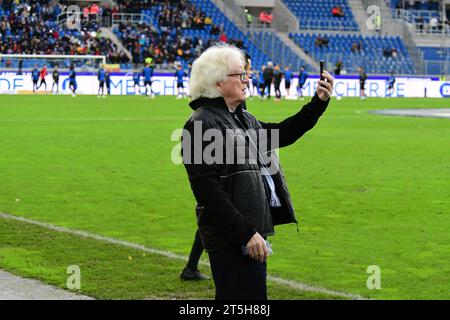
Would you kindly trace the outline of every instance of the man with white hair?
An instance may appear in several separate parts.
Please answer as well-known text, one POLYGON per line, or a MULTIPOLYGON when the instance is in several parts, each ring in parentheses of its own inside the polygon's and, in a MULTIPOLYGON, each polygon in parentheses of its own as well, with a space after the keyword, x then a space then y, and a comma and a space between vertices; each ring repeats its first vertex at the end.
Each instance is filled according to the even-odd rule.
POLYGON ((226 44, 218 44, 208 49, 193 63, 190 84, 191 101, 189 105, 194 111, 184 126, 182 138, 182 154, 192 190, 197 202, 197 223, 202 244, 208 253, 216 291, 216 299, 223 300, 242 299, 267 300, 266 273, 266 262, 271 250, 267 237, 274 234, 274 225, 297 222, 283 173, 272 150, 292 144, 315 125, 327 106, 332 93, 333 79, 329 73, 324 72, 325 81, 319 81, 315 96, 297 113, 279 123, 266 123, 259 121, 245 109, 246 90, 250 75, 245 70, 246 60, 242 51, 226 44))

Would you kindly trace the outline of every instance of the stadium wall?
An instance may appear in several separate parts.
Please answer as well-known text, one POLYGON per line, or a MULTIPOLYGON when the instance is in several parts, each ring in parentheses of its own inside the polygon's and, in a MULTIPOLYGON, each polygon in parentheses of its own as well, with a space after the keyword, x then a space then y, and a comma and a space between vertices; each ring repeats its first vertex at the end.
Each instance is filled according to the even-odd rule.
MULTIPOLYGON (((450 97, 450 82, 446 81, 441 81, 436 77, 397 77, 392 97, 424 97, 424 96, 437 98, 450 97)), ((14 72, 5 72, 0 74, 0 94, 28 94, 32 93, 32 82, 30 73, 25 73, 22 75, 18 75, 14 72)), ((334 91, 335 96, 350 97, 359 96, 359 81, 358 76, 340 76, 335 78, 334 91)), ((111 77, 111 95, 134 95, 134 85, 131 73, 113 73, 111 77)), ((176 81, 173 74, 156 73, 151 83, 155 94, 160 95, 176 95, 176 81)), ((366 83, 365 90, 367 97, 385 97, 387 86, 387 76, 370 76, 366 83)), ((77 82, 78 86, 77 93, 95 95, 98 90, 98 81, 96 76, 91 73, 78 73, 77 78, 77 82)), ((303 89, 304 96, 312 96, 317 86, 318 76, 312 74, 308 79, 303 89)), ((68 73, 61 73, 60 78, 60 85, 59 89, 62 94, 69 94, 68 81, 68 73)), ((296 89, 298 80, 296 77, 291 84, 291 95, 296 94, 296 89)), ((53 82, 50 74, 46 79, 48 90, 50 90, 53 82)), ((281 86, 282 96, 286 94, 283 80, 281 86)), ((188 92, 188 80, 185 80, 184 84, 188 92)), ((271 94, 274 96, 274 90, 272 86, 271 94)), ((144 91, 144 89, 141 82, 141 91, 144 91)))

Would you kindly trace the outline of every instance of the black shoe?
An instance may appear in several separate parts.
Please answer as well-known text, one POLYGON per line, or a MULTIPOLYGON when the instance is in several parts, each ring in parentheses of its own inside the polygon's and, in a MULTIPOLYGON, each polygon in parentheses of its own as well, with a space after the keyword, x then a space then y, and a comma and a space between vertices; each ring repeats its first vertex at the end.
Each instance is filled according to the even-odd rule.
POLYGON ((180 278, 184 280, 190 281, 191 280, 205 280, 209 279, 209 278, 201 274, 199 270, 193 270, 193 269, 189 267, 185 267, 180 275, 180 278))

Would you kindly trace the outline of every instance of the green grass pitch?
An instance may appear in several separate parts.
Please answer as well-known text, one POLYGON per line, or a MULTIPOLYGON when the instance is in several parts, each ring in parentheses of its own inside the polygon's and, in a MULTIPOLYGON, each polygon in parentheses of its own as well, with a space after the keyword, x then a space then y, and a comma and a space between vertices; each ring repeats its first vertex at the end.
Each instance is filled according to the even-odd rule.
MULTIPOLYGON (((293 145, 280 151, 280 157, 300 223, 300 233, 293 224, 276 227, 277 234, 270 238, 274 252, 268 262, 268 274, 322 288, 378 299, 450 299, 450 119, 396 117, 368 114, 369 110, 395 108, 437 108, 447 106, 444 99, 368 99, 345 98, 340 101, 332 100, 328 109, 315 128, 293 145), (367 268, 372 265, 380 266, 381 289, 367 289, 367 268)), ((188 256, 195 230, 194 201, 184 167, 171 162, 171 152, 176 143, 171 140, 172 131, 183 126, 191 111, 186 100, 177 100, 173 97, 158 97, 153 100, 133 96, 98 98, 91 96, 0 96, 0 211, 73 229, 86 231, 188 256)), ((184 262, 73 236, 0 218, 0 268, 20 275, 32 277, 64 287, 68 265, 79 265, 82 273, 81 292, 99 298, 115 299, 124 298, 214 298, 213 280, 197 283, 184 283, 178 277, 184 262)), ((256 100, 247 102, 249 110, 262 120, 276 122, 296 112, 303 103, 295 101, 270 102, 256 100)), ((309 299, 334 298, 325 294, 298 291, 269 282, 269 299, 309 299)))

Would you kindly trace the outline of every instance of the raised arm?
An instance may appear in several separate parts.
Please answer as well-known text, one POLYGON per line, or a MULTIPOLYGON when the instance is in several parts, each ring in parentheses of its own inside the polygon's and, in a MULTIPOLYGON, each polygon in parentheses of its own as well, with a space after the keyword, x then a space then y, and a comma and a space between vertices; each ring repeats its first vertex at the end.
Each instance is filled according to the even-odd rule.
POLYGON ((323 76, 328 80, 326 81, 320 80, 315 94, 311 101, 304 106, 301 110, 294 115, 278 123, 267 123, 260 121, 263 128, 268 130, 275 129, 279 130, 279 147, 284 147, 294 143, 296 141, 305 133, 314 127, 320 117, 326 109, 329 103, 332 93, 333 83, 333 79, 329 73, 325 71, 323 76))

